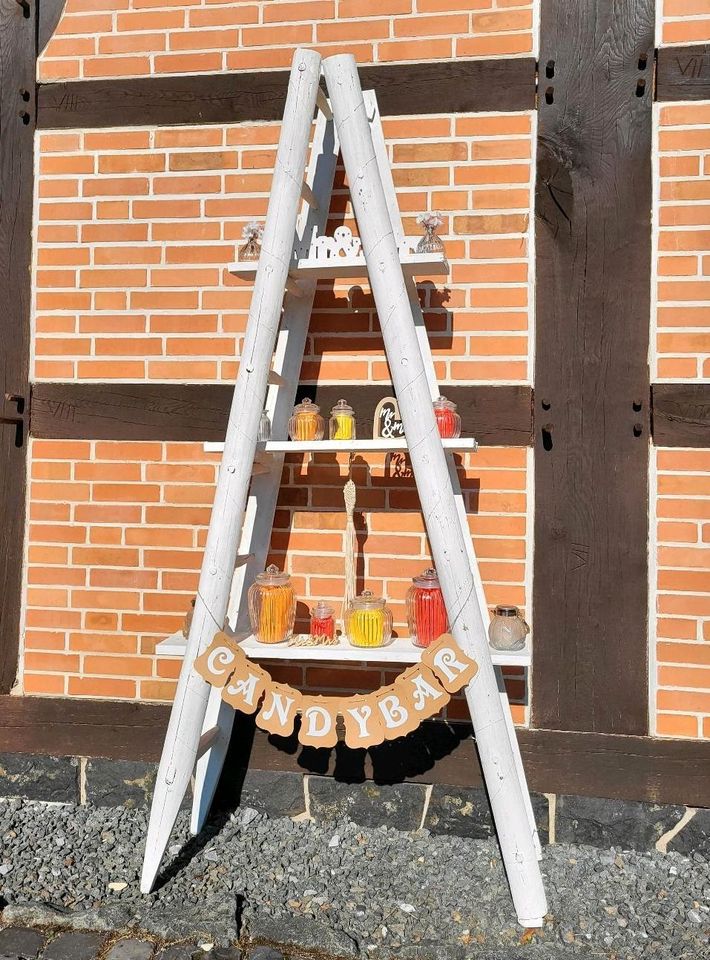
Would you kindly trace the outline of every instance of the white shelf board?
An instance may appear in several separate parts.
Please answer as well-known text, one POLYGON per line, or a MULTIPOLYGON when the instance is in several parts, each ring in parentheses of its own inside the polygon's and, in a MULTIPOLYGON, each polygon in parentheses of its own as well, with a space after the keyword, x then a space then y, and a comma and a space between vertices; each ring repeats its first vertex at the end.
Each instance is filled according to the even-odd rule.
MULTIPOLYGON (((406 451, 408 446, 405 438, 388 439, 373 438, 360 440, 347 440, 295 441, 285 440, 261 442, 257 449, 267 452, 299 453, 306 452, 387 452, 406 451)), ((478 443, 474 438, 442 439, 442 444, 445 450, 465 452, 475 452, 478 448, 478 443)), ((224 443, 216 442, 204 442, 204 452, 223 452, 224 443)))
MULTIPOLYGON (((305 279, 365 278, 368 272, 364 256, 360 254, 356 256, 327 258, 302 258, 295 262, 288 274, 294 279, 305 279)), ((423 254, 411 253, 402 255, 401 260, 403 271, 408 276, 434 275, 439 276, 447 276, 450 271, 448 262, 443 254, 423 254)), ((249 278, 256 275, 258 261, 236 261, 229 266, 229 272, 234 275, 249 278)))
MULTIPOLYGON (((336 646, 308 647, 289 646, 285 643, 272 645, 259 643, 252 634, 241 642, 242 649, 252 660, 303 660, 353 662, 394 663, 418 663, 421 657, 422 650, 414 646, 410 639, 398 638, 385 647, 373 648, 357 648, 342 640, 336 646)), ((492 661, 495 665, 529 667, 531 663, 531 650, 526 646, 523 650, 504 652, 491 650, 492 661)), ((185 648, 185 638, 180 630, 156 645, 156 654, 160 656, 183 657, 185 648)))

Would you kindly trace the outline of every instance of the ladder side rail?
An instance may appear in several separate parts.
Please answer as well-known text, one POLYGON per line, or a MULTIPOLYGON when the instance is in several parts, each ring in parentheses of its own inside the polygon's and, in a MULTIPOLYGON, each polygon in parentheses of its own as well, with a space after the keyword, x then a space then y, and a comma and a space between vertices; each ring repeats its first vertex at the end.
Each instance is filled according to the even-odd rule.
POLYGON ((194 661, 224 623, 256 448, 259 423, 266 395, 271 358, 274 351, 295 234, 303 178, 319 80, 320 56, 316 51, 296 49, 293 60, 262 243, 242 354, 229 417, 222 464, 218 478, 192 622, 157 776, 149 823, 141 885, 143 893, 152 889, 160 863, 195 764, 210 686, 193 670, 194 661))
MULTIPOLYGON (((256 575, 263 570, 266 561, 277 503, 285 454, 275 454, 270 473, 253 478, 239 552, 251 555, 248 563, 235 571, 228 611, 230 624, 237 635, 250 631, 247 594, 256 575)), ((280 376, 269 386, 266 405, 275 438, 285 437, 295 399, 316 288, 316 280, 302 281, 303 296, 299 299, 287 295, 274 358, 274 369, 280 376)), ((296 246, 309 243, 314 229, 325 232, 339 148, 333 120, 318 112, 306 181, 318 202, 317 206, 305 205, 300 214, 296 232, 296 246)), ((229 745, 234 719, 234 709, 222 700, 220 690, 212 688, 203 725, 203 733, 217 726, 219 732, 210 747, 197 761, 193 785, 191 833, 198 834, 209 812, 229 745)))
POLYGON ((548 909, 535 850, 477 596, 464 535, 456 506, 445 453, 439 436, 396 241, 376 163, 372 139, 354 58, 349 54, 326 58, 324 68, 349 183, 353 184, 352 199, 388 359, 399 404, 424 517, 449 616, 452 633, 459 644, 479 662, 478 674, 465 690, 513 900, 520 924, 539 927, 548 909))
MULTIPOLYGON (((398 241, 405 237, 385 140, 375 91, 364 91, 363 96, 371 126, 372 140, 392 226, 398 241)), ((450 478, 467 546, 482 619, 487 635, 490 618, 474 546, 468 527, 467 515, 453 453, 446 452, 450 478)), ((496 665, 495 670, 509 736, 524 799, 529 823, 538 858, 543 855, 518 741, 503 680, 502 669, 496 665)), ((431 396, 434 400, 441 394, 433 361, 430 342, 426 328, 416 283, 412 277, 404 277, 431 396)))

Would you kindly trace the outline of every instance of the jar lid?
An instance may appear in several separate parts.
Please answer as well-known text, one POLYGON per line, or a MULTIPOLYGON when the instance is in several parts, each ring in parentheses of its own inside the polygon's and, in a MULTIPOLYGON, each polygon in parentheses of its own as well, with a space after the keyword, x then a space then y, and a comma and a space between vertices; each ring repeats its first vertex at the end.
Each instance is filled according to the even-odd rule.
POLYGON ((435 569, 432 568, 428 568, 421 574, 413 578, 413 583, 418 586, 433 588, 439 587, 439 579, 435 569))
POLYGON ((310 615, 318 619, 327 619, 333 616, 334 608, 324 601, 319 601, 313 609, 310 615))
POLYGON ((255 581, 263 585, 281 585, 289 582, 289 575, 285 572, 281 572, 276 565, 270 564, 265 571, 259 574, 255 577, 255 581))
POLYGON ((320 411, 320 407, 311 401, 310 398, 305 398, 302 402, 298 404, 294 407, 294 414, 318 414, 320 411))
POLYGON ((385 603, 384 598, 377 598, 370 590, 364 590, 360 595, 354 598, 353 602, 353 606, 359 609, 375 609, 384 607, 385 603))
POLYGON ((333 407, 331 411, 331 415, 344 414, 353 414, 354 412, 353 408, 343 399, 341 399, 333 407))
POLYGON ((506 605, 499 605, 495 607, 495 615, 505 617, 518 617, 520 613, 518 606, 506 605))
POLYGON ((441 396, 432 402, 435 409, 443 409, 456 410, 456 404, 443 396, 441 396))

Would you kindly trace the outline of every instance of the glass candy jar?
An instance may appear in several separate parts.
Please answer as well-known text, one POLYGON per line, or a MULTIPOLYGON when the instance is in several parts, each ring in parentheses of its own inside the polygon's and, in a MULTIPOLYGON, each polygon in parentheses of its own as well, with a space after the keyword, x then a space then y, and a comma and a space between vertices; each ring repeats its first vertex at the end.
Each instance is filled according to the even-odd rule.
POLYGON ((257 439, 259 441, 267 441, 271 439, 271 422, 268 414, 266 410, 264 410, 261 415, 257 439))
POLYGON ((329 436, 331 440, 354 440, 356 437, 356 427, 353 408, 342 398, 331 410, 331 416, 329 424, 329 436))
POLYGON ((461 429, 461 417, 456 411, 456 404, 441 395, 433 404, 434 412, 440 436, 445 439, 460 437, 461 429))
POLYGON ((324 435, 324 421, 320 414, 320 408, 307 397, 301 403, 296 405, 289 421, 288 429, 291 440, 300 441, 322 440, 324 435))
POLYGON ((267 644, 279 643, 288 639, 292 633, 294 624, 296 605, 295 592, 287 573, 281 571, 274 565, 270 565, 265 572, 257 575, 248 592, 248 602, 250 619, 253 633, 259 642, 267 644))
POLYGON ((315 638, 322 638, 333 639, 335 634, 334 610, 330 605, 320 600, 311 612, 310 625, 310 635, 315 638))
POLYGON ((489 626, 489 640, 491 648, 501 651, 517 651, 523 649, 529 629, 528 625, 521 615, 519 609, 515 606, 498 605, 495 610, 489 626))
POLYGON ((392 612, 386 607, 384 598, 377 598, 369 591, 363 591, 362 595, 356 596, 346 610, 345 619, 345 631, 352 645, 356 647, 380 647, 385 645, 391 640, 392 624, 392 612))
POLYGON ((448 620, 445 605, 437 574, 434 569, 427 569, 419 576, 414 578, 406 598, 408 626, 413 643, 419 647, 427 647, 448 630, 448 620))

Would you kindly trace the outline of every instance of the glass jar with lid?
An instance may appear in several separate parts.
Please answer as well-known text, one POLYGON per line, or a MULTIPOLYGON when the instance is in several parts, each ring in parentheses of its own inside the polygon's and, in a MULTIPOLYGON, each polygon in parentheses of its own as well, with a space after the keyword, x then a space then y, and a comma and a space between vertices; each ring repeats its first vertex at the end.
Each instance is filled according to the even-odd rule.
POLYGON ((295 406, 288 427, 290 438, 295 441, 301 441, 322 440, 324 435, 324 421, 320 413, 320 408, 307 397, 301 402, 295 406))
POLYGON ((353 408, 342 398, 331 410, 331 416, 329 424, 329 438, 332 440, 352 440, 356 439, 356 426, 353 408))
POLYGON ((456 438, 460 437, 461 431, 461 420, 460 416, 456 411, 457 409, 456 404, 441 396, 433 402, 433 406, 436 420, 440 435, 443 439, 456 438))
POLYGON ((335 631, 334 611, 333 607, 323 601, 319 601, 311 612, 310 621, 310 635, 314 638, 321 638, 334 639, 335 631))
POLYGON ((267 644, 281 643, 289 638, 293 631, 296 606, 295 592, 288 574, 280 571, 276 565, 270 565, 264 572, 256 576, 254 583, 249 587, 248 598, 249 613, 253 633, 259 642, 267 644))
POLYGON ((517 651, 524 648, 529 627, 521 615, 518 607, 511 605, 500 605, 495 607, 494 614, 491 619, 489 627, 489 640, 491 648, 501 651, 517 651))
POLYGON ((443 597, 436 571, 430 568, 414 578, 406 598, 407 614, 410 637, 416 646, 427 647, 448 630, 448 619, 443 597))
POLYGON ((257 440, 261 442, 268 441, 271 439, 271 423, 268 412, 265 408, 261 415, 258 433, 257 440))
POLYGON ((351 644, 357 647, 380 647, 388 644, 391 638, 393 620, 391 610, 387 607, 384 599, 375 597, 372 592, 366 590, 350 602, 345 614, 345 631, 351 644))

